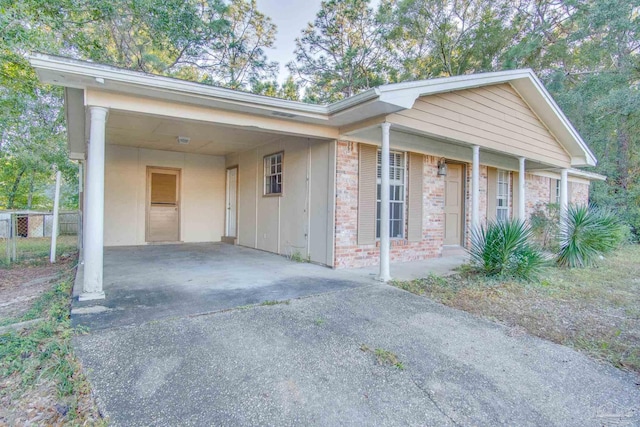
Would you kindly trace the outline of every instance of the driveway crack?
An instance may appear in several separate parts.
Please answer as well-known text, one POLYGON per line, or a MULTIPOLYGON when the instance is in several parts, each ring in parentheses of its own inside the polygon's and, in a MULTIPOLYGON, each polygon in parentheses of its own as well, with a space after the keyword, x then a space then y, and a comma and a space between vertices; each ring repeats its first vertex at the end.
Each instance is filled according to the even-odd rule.
POLYGON ((461 427, 462 425, 460 424, 443 409, 436 401, 430 393, 421 386, 418 383, 411 375, 409 375, 410 379, 417 389, 421 391, 432 403, 439 412, 452 422, 455 427, 461 427))

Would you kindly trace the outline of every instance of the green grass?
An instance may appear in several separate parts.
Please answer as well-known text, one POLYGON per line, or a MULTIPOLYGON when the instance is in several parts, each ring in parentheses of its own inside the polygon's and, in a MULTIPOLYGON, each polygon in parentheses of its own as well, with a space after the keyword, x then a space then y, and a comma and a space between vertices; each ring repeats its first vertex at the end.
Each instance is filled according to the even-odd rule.
MULTIPOLYGON (((6 380, 5 387, 0 388, 0 397, 5 401, 10 401, 14 410, 26 403, 20 400, 30 396, 53 400, 60 407, 65 409, 65 414, 60 421, 65 425, 77 425, 84 424, 88 421, 95 425, 103 425, 104 421, 98 417, 95 408, 87 414, 87 403, 90 399, 89 385, 72 351, 71 340, 74 333, 70 323, 70 311, 72 276, 69 272, 65 278, 38 299, 24 316, 9 321, 16 322, 42 317, 43 321, 29 329, 18 331, 11 331, 0 335, 0 377, 6 380), (56 396, 49 396, 51 387, 56 396)), ((9 323, 8 319, 0 319, 5 324, 9 323)))
POLYGON ((360 346, 360 350, 366 353, 372 353, 375 357, 378 365, 383 365, 392 366, 400 370, 404 370, 404 365, 399 359, 397 355, 390 351, 380 348, 376 348, 375 350, 371 350, 367 345, 363 344, 360 346))
POLYGON ((290 304, 290 300, 268 300, 258 304, 261 306, 272 306, 282 304, 286 304, 286 305, 290 304))
MULTIPOLYGON (((16 249, 17 261, 13 264, 23 264, 27 263, 32 265, 47 262, 49 259, 51 239, 48 237, 44 238, 17 238, 16 243, 16 249)), ((63 235, 58 237, 57 242, 56 255, 60 256, 64 254, 74 254, 77 250, 77 236, 73 235, 63 235)), ((9 262, 6 256, 6 248, 9 243, 8 239, 0 239, 0 268, 6 268, 10 266, 9 262)))
POLYGON ((502 278, 488 278, 463 268, 457 274, 445 278, 431 275, 423 279, 406 282, 392 282, 396 287, 436 300, 450 306, 498 321, 509 326, 521 328, 532 334, 579 350, 624 369, 640 372, 640 245, 629 245, 611 254, 599 263, 598 267, 575 269, 551 267, 543 269, 538 279, 528 282, 502 278))

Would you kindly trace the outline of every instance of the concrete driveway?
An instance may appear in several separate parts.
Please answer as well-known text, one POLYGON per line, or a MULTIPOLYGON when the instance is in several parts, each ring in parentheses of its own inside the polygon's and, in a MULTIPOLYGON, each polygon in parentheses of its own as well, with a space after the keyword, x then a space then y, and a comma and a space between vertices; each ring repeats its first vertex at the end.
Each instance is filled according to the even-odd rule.
MULTIPOLYGON (((73 322, 97 329, 138 324, 159 319, 200 314, 268 301, 288 299, 361 286, 372 283, 372 278, 363 272, 336 271, 322 266, 291 261, 284 257, 267 252, 220 243, 199 243, 201 244, 156 245, 106 248, 104 256, 104 282, 105 300, 81 302, 74 300, 72 315, 73 322)), ((73 294, 80 294, 83 273, 80 269, 73 294)))
POLYGON ((194 317, 183 316, 131 326, 97 330, 74 338, 74 345, 93 386, 102 412, 109 416, 113 425, 138 426, 214 425, 218 426, 295 425, 335 426, 339 425, 492 426, 573 426, 640 425, 638 377, 591 360, 571 349, 525 335, 389 286, 379 284, 344 288, 338 291, 293 300, 288 304, 242 308, 194 317), (403 368, 377 363, 376 352, 396 355, 403 368))

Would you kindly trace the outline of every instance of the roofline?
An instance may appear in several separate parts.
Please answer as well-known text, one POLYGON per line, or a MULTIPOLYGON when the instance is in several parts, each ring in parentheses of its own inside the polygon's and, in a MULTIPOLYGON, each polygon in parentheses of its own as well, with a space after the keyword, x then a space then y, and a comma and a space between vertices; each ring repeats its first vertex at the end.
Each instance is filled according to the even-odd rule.
POLYGON ((572 176, 579 177, 587 179, 591 181, 607 181, 607 176, 593 172, 572 168, 568 170, 568 174, 572 176))
POLYGON ((377 101, 388 107, 390 112, 411 109, 418 97, 515 81, 525 79, 530 81, 573 140, 584 154, 584 165, 595 166, 597 161, 595 156, 553 99, 542 83, 531 69, 510 70, 432 79, 383 85, 327 105, 311 104, 261 95, 137 71, 133 71, 102 64, 39 53, 28 55, 28 59, 34 68, 116 81, 126 85, 134 85, 152 88, 157 91, 184 95, 194 97, 206 97, 223 102, 248 105, 260 109, 292 113, 299 116, 313 117, 323 121, 369 102, 377 101))

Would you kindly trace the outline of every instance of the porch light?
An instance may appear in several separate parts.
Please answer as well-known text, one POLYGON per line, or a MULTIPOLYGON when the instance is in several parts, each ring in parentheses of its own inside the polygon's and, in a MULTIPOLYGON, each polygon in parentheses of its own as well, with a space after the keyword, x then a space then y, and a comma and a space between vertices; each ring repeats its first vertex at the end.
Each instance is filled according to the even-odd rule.
POLYGON ((178 136, 177 139, 178 144, 183 145, 189 144, 191 138, 183 136, 178 136))
POLYGON ((440 176, 446 176, 447 172, 447 166, 445 158, 441 158, 438 162, 438 166, 437 164, 438 170, 437 175, 440 176))

